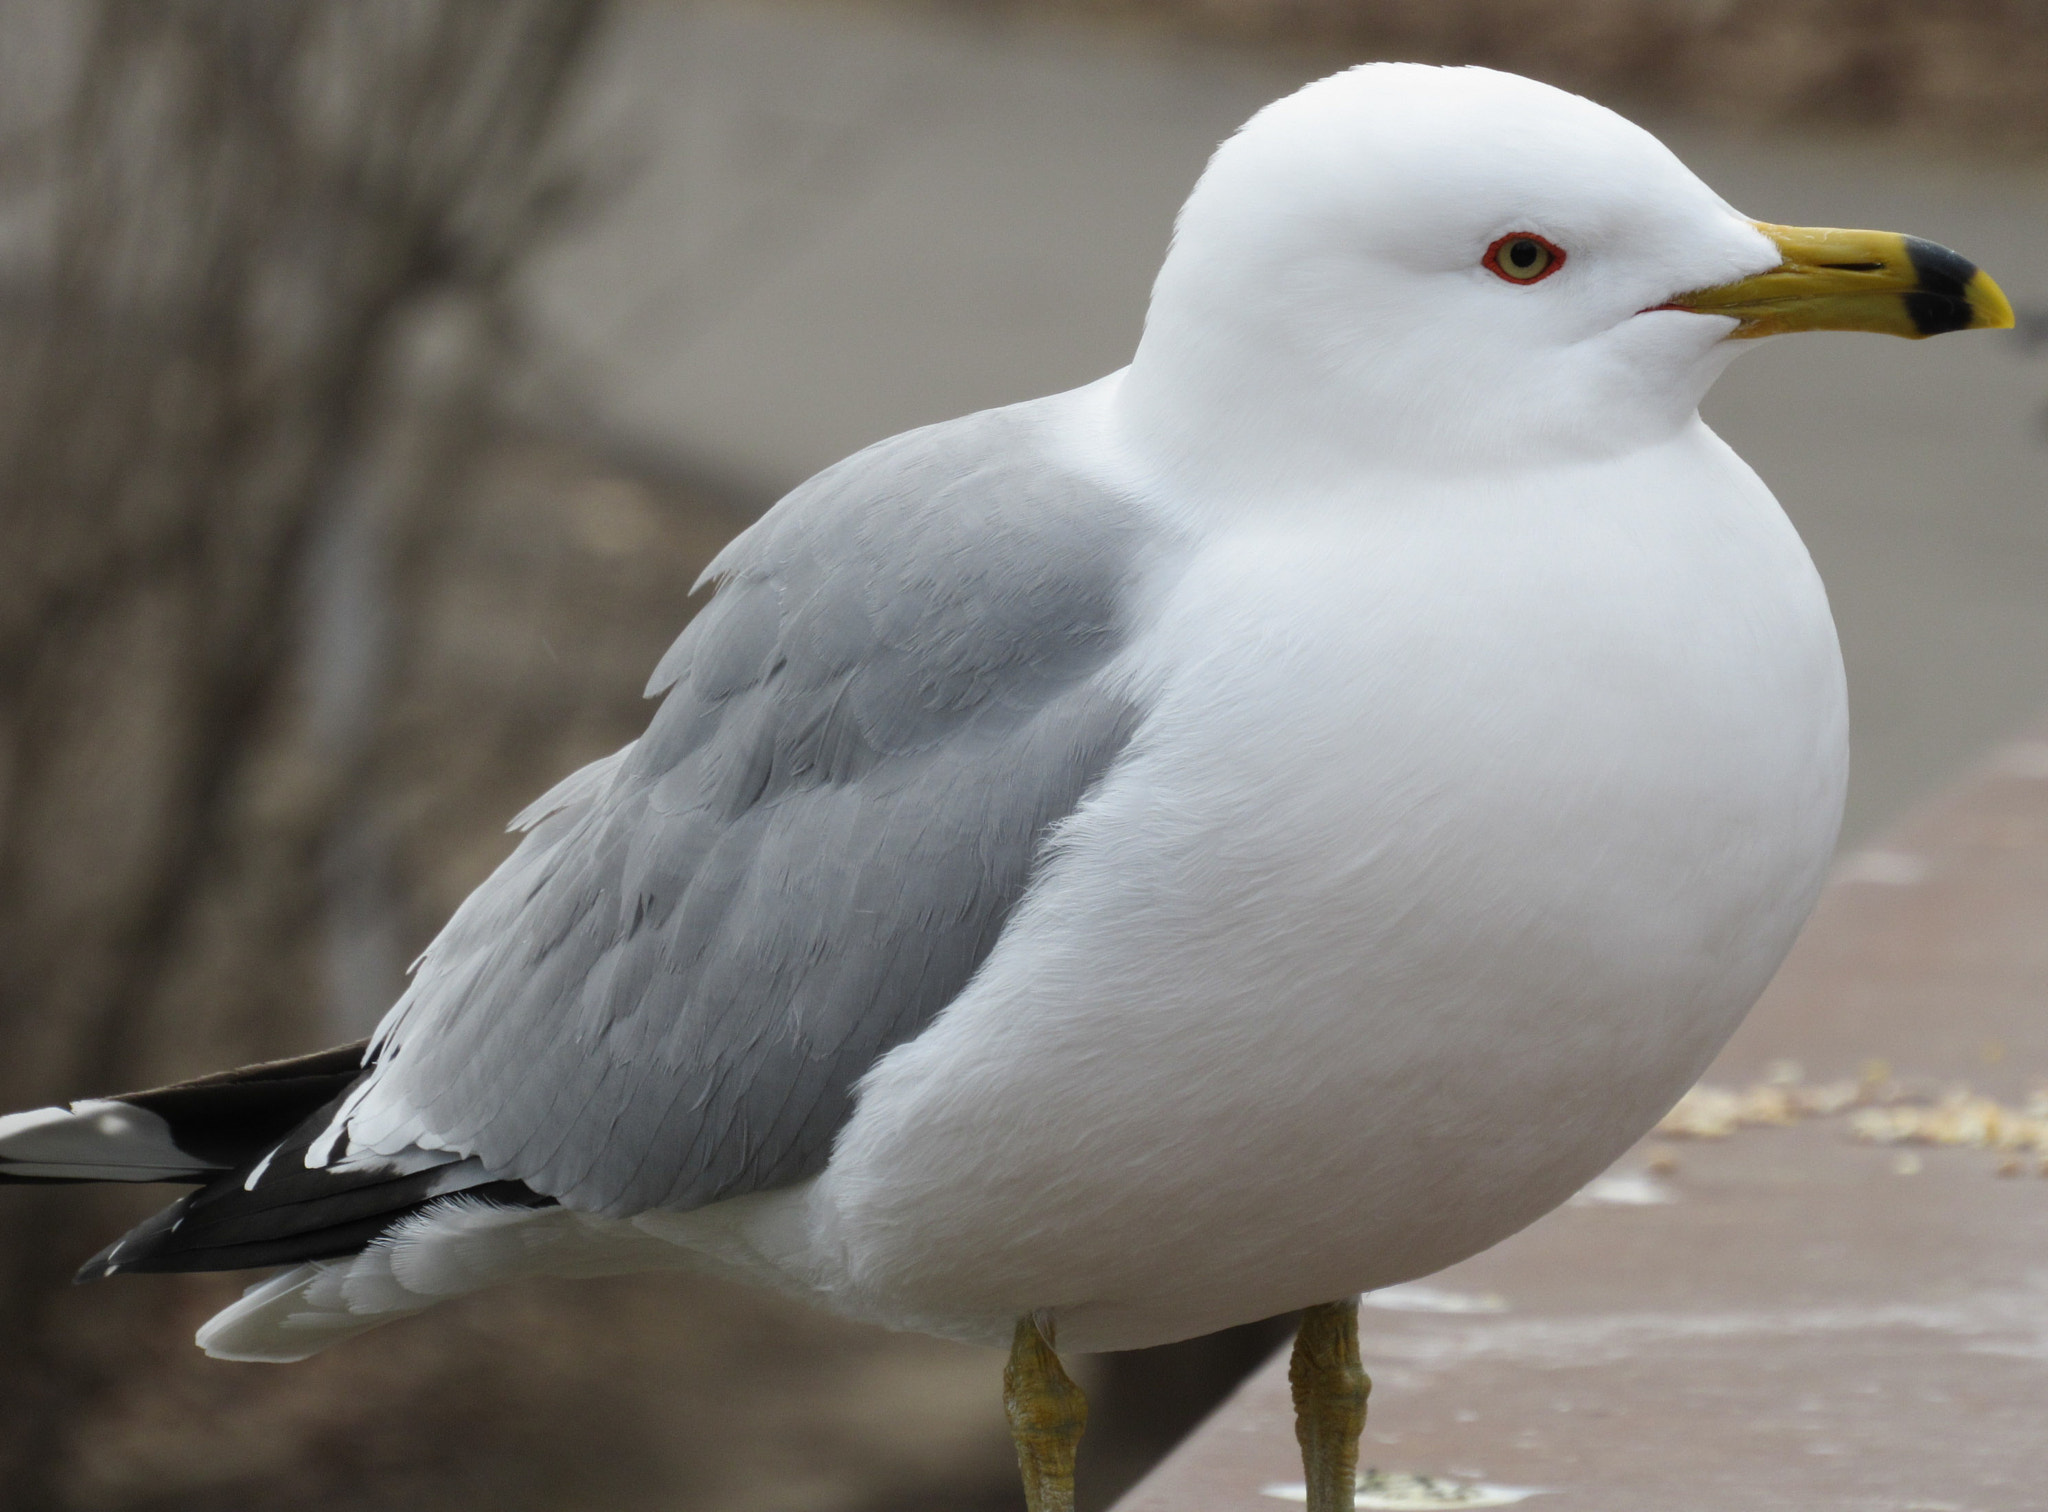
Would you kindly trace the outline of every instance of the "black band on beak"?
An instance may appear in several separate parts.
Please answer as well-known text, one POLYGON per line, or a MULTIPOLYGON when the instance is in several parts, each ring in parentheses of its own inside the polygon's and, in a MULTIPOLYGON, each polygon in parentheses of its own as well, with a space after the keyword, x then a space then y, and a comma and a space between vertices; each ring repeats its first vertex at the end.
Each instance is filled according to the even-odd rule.
POLYGON ((1948 247, 1923 239, 1910 236, 1903 238, 1907 253, 1918 280, 1918 287, 1903 296, 1907 311, 1919 333, 1927 337, 1970 328, 1974 315, 1965 289, 1979 270, 1975 264, 1948 247))

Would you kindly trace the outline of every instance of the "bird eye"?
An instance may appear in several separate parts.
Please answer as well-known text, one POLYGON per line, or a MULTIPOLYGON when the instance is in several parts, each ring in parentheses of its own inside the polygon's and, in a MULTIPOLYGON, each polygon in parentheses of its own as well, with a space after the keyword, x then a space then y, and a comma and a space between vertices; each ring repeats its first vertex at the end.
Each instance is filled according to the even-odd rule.
POLYGON ((1533 283, 1556 271, 1565 261, 1564 251, 1545 239, 1528 232, 1514 232, 1497 239, 1487 250, 1482 265, 1498 276, 1515 283, 1533 283))

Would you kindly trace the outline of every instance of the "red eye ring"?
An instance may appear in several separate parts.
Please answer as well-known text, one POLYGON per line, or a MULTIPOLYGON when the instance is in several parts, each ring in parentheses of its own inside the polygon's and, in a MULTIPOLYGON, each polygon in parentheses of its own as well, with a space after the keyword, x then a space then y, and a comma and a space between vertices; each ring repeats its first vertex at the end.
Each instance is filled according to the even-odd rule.
POLYGON ((1564 265, 1567 255, 1564 250, 1543 237, 1527 231, 1514 231, 1499 237, 1488 248, 1482 260, 1482 266, 1505 281, 1520 286, 1530 285, 1549 277, 1564 265), (1500 260, 1502 251, 1518 243, 1533 243, 1548 259, 1536 271, 1528 273, 1510 271, 1500 260))

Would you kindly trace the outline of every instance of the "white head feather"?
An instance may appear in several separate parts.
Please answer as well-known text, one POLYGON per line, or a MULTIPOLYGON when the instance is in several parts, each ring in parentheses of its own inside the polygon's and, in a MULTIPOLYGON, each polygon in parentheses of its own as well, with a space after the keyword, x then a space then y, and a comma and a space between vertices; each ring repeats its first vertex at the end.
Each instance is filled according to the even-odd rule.
POLYGON ((1261 111, 1216 153, 1182 212, 1118 406, 1123 429, 1153 465, 1206 492, 1328 491, 1373 470, 1422 469, 1436 475, 1611 454, 1655 442, 1687 422, 1733 352, 1728 318, 1653 309, 1677 295, 1771 268, 1778 249, 1649 134, 1602 106, 1538 82, 1486 69, 1371 63, 1319 81, 1261 111), (1482 265, 1490 245, 1514 231, 1541 236, 1566 254, 1554 276, 1516 284, 1482 265))

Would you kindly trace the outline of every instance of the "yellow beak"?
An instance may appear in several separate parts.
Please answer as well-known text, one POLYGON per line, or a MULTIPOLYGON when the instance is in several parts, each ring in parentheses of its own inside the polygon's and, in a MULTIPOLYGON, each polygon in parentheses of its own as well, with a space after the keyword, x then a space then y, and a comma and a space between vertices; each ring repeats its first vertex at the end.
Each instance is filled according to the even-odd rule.
POLYGON ((1915 339, 1964 329, 2002 329, 2014 326, 2013 309, 1998 286, 1971 262, 1950 249, 1928 241, 1889 232, 1756 225, 1780 250, 1784 261, 1770 272, 1675 298, 1668 308, 1736 317, 1740 323, 1730 337, 1751 338, 1805 330, 1871 331, 1915 339))

